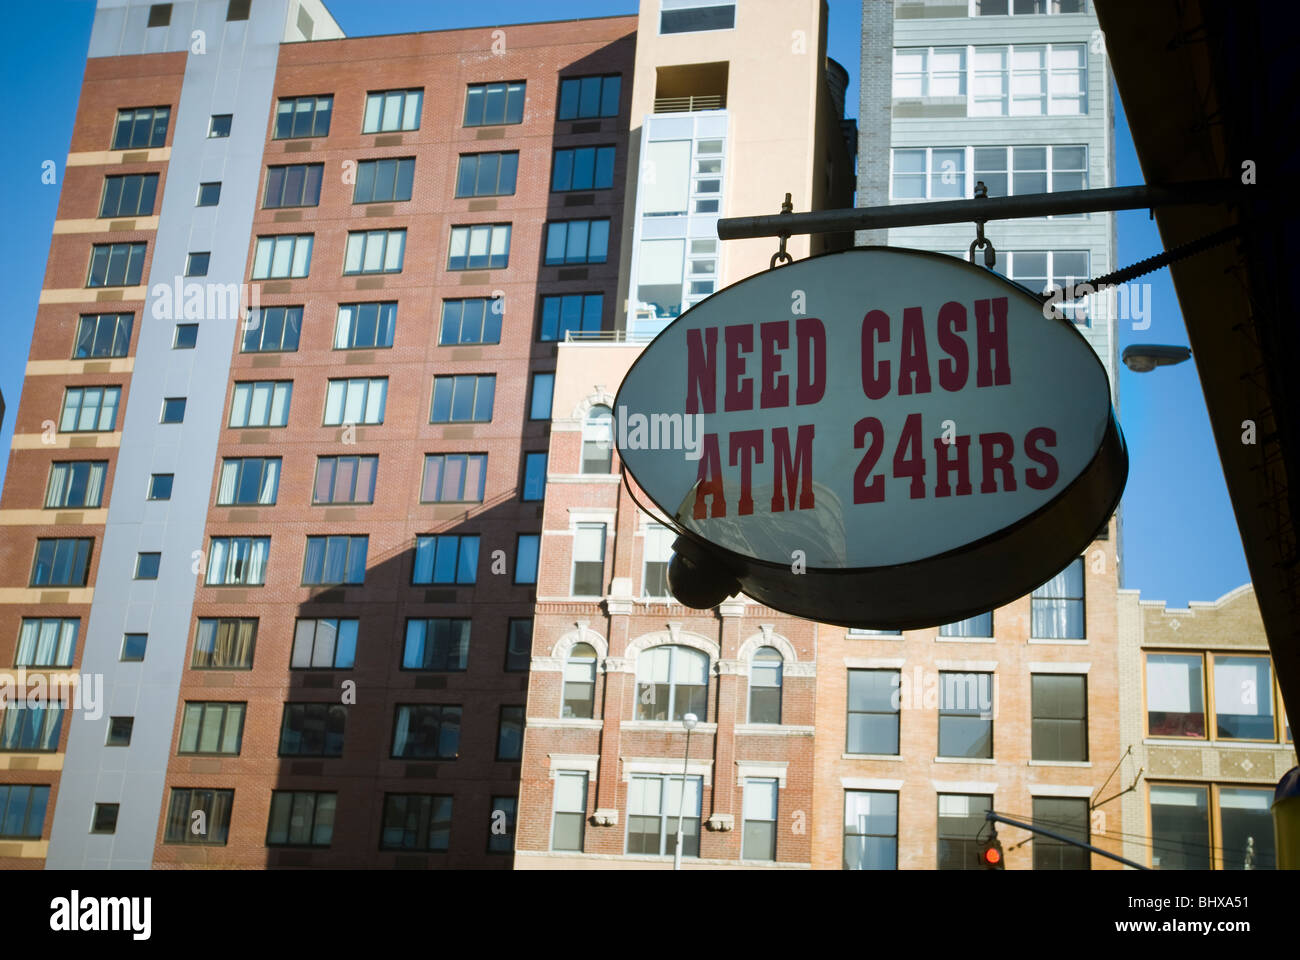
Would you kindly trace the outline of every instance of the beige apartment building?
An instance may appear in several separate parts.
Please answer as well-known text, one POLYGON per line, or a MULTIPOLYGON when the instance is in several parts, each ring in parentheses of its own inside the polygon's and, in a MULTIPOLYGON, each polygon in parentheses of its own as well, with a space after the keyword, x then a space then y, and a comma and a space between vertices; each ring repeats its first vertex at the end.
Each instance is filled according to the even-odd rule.
POLYGON ((1296 762, 1294 741, 1269 654, 1269 648, 1252 585, 1247 583, 1212 602, 1191 602, 1186 609, 1168 609, 1163 601, 1142 600, 1135 589, 1119 593, 1120 733, 1126 751, 1123 786, 1136 785, 1122 800, 1126 827, 1125 857, 1158 869, 1273 869, 1275 860, 1271 807, 1275 785, 1296 762))

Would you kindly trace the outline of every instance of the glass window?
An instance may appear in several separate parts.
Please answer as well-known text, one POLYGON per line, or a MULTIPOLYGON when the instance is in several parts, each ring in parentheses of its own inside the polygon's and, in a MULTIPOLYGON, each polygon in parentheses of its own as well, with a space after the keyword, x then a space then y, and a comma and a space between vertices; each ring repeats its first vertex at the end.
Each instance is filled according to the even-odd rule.
POLYGON ((1087 677, 1082 674, 1033 674, 1031 678, 1032 722, 1032 756, 1033 760, 1081 762, 1088 760, 1087 701, 1087 677))
POLYGON ((226 138, 230 136, 233 116, 229 114, 211 115, 208 133, 208 138, 226 138))
POLYGON ((898 794, 893 792, 845 790, 843 870, 897 870, 898 794))
POLYGON ((565 664, 562 707, 561 716, 565 718, 591 719, 594 715, 595 695, 597 672, 597 652, 590 644, 580 642, 573 645, 565 664))
POLYGON ((206 581, 206 585, 227 585, 260 586, 265 584, 265 566, 269 552, 270 537, 215 537, 211 540, 206 581))
POLYGON ((60 586, 73 587, 83 587, 87 583, 90 555, 93 538, 65 538, 61 539, 37 539, 30 585, 34 587, 60 586))
POLYGON ((267 208, 318 206, 323 175, 323 164, 299 164, 293 165, 268 167, 263 206, 267 208))
POLYGON ((166 501, 170 499, 174 481, 174 474, 151 474, 147 496, 148 500, 166 501))
POLYGON ((513 851, 517 810, 517 799, 513 796, 492 796, 490 810, 491 815, 489 831, 488 853, 508 853, 513 851))
POLYGON ((515 584, 533 584, 537 583, 540 543, 540 534, 521 534, 517 536, 514 580, 515 584))
MULTIPOLYGON (((1082 798, 1033 797, 1033 824, 1085 843, 1091 843, 1090 833, 1089 800, 1082 798)), ((1091 858, 1089 851, 1041 834, 1035 834, 1032 839, 1033 853, 1033 869, 1038 870, 1090 870, 1091 858)))
POLYGON ((118 243, 114 244, 97 244, 92 246, 92 256, 86 286, 90 288, 105 287, 136 286, 141 283, 146 249, 146 243, 118 243))
POLYGON ((433 383, 433 392, 430 423, 467 422, 489 422, 492 418, 495 388, 495 375, 458 375, 454 376, 435 376, 433 383))
POLYGON ((279 747, 279 756, 304 756, 337 757, 342 755, 344 742, 347 711, 345 706, 335 703, 285 703, 283 711, 279 747))
POLYGON ((603 294, 576 294, 556 296, 543 296, 541 303, 541 316, 540 339, 544 341, 564 341, 570 332, 581 334, 600 332, 602 326, 603 294))
POLYGON ((65 392, 59 427, 59 432, 112 432, 115 428, 117 411, 120 399, 121 388, 116 386, 68 388, 65 392))
POLYGON ((372 378, 358 378, 346 380, 329 380, 327 390, 323 425, 334 426, 349 424, 383 424, 388 381, 386 377, 372 378))
POLYGON ((340 304, 338 311, 334 343, 334 349, 358 349, 387 348, 392 347, 397 316, 397 302, 372 303, 340 304))
POLYGON ((75 656, 77 639, 80 622, 78 618, 22 618, 15 658, 15 666, 45 668, 72 666, 75 656))
POLYGON ((338 536, 311 536, 307 538, 302 581, 304 585, 331 585, 350 584, 359 585, 364 583, 368 535, 342 535, 338 536))
POLYGON ((313 504, 368 504, 374 502, 378 457, 373 455, 364 456, 318 457, 312 500, 313 504))
POLYGON ((464 127, 491 125, 517 124, 522 122, 525 97, 525 82, 519 81, 468 85, 464 116, 464 127))
POLYGON ((218 483, 217 506, 239 505, 274 505, 276 501, 281 462, 281 458, 236 458, 223 461, 218 483))
POLYGON ((191 665, 192 669, 251 669, 253 660, 258 622, 256 618, 224 618, 220 619, 200 619, 197 626, 195 643, 191 665))
POLYGON ((551 850, 582 852, 584 839, 587 805, 587 776, 586 772, 558 771, 555 775, 554 818, 552 828, 551 850))
POLYGON ((1255 869, 1276 870, 1274 824, 1271 809, 1273 798, 1273 788, 1250 788, 1221 786, 1217 788, 1222 838, 1222 869, 1229 870, 1255 869))
POLYGON ((628 789, 628 829, 627 850, 628 854, 641 854, 671 856, 675 854, 679 810, 682 823, 683 857, 698 857, 702 798, 702 782, 699 776, 687 776, 683 792, 683 776, 644 775, 630 777, 628 789))
POLYGON ((240 753, 246 703, 187 702, 183 712, 178 754, 193 754, 236 755, 240 753))
POLYGON ((621 88, 621 76, 617 75, 561 78, 557 120, 618 116, 621 88))
POLYGON ((228 837, 234 791, 229 789, 173 788, 170 797, 164 836, 164 842, 172 844, 225 845, 228 837), (195 812, 202 812, 203 816, 195 817, 195 812))
POLYGON ((407 619, 402 669, 424 671, 463 671, 467 670, 470 635, 470 619, 435 618, 431 619, 407 619))
POLYGON ((574 537, 572 586, 572 594, 576 596, 602 596, 605 546, 605 524, 597 523, 578 523, 574 537))
POLYGON ((73 359, 123 357, 128 354, 133 326, 133 313, 110 313, 85 315, 80 316, 73 359))
POLYGON ((897 755, 899 751, 899 706, 900 672, 896 670, 849 670, 847 733, 846 753, 855 754, 897 755))
POLYGON ((527 670, 530 666, 532 643, 532 619, 512 619, 508 621, 507 632, 506 657, 505 670, 510 671, 516 671, 527 670))
POLYGON ((146 653, 148 636, 144 633, 126 633, 124 636, 119 658, 121 662, 142 662, 146 653))
POLYGON ((111 149, 116 150, 154 148, 165 146, 170 113, 170 107, 147 107, 141 108, 118 110, 111 149))
POLYGON ((157 189, 158 173, 136 174, 105 177, 99 213, 99 218, 150 216, 153 212, 157 189))
POLYGON ((460 705, 397 705, 394 729, 393 757, 405 759, 431 759, 452 760, 458 757, 461 716, 462 711, 460 705))
POLYGON ((750 663, 748 723, 781 723, 781 701, 783 661, 780 653, 774 647, 764 646, 756 650, 750 663))
POLYGON ((504 305, 504 297, 490 299, 482 298, 443 301, 439 345, 480 344, 495 344, 500 342, 504 305))
POLYGON ((196 206, 200 207, 215 206, 219 204, 222 182, 207 182, 205 183, 200 183, 196 200, 196 206))
POLYGON ((139 580, 157 580, 160 568, 161 554, 157 552, 139 552, 137 556, 134 579, 139 580))
POLYGON ((314 847, 330 847, 337 808, 337 794, 332 792, 288 791, 276 790, 272 792, 266 840, 267 846, 314 847))
POLYGON ((992 808, 992 796, 983 795, 938 794, 938 869, 974 870, 983 868, 978 857, 979 844, 976 839, 983 833, 987 833, 986 811, 992 808))
POLYGON ((991 758, 993 754, 993 698, 992 693, 993 677, 992 673, 968 673, 940 672, 939 736, 938 757, 991 758))
POLYGON ((173 349, 193 349, 197 346, 198 324, 188 323, 186 324, 176 324, 174 330, 173 349))
POLYGON ((42 838, 50 787, 42 785, 4 784, 0 786, 0 837, 7 839, 38 839, 42 838))
POLYGON ((645 650, 637 657, 637 720, 681 721, 687 713, 693 713, 701 721, 706 721, 709 659, 706 653, 682 646, 664 645, 645 650))
POLYGON ((547 223, 547 236, 544 261, 546 265, 555 265, 606 262, 609 242, 609 219, 595 220, 577 220, 547 223))
POLYGON ((313 234, 258 237, 256 241, 252 274, 252 279, 302 278, 308 276, 313 244, 313 234))
MULTIPOLYGON (((110 835, 115 833, 120 805, 115 803, 96 803, 93 810, 92 823, 90 833, 95 834, 106 834, 110 835)), ((0 801, 0 809, 4 802, 0 801)))
POLYGON ((424 476, 421 493, 421 502, 427 503, 442 502, 482 502, 484 496, 487 459, 487 454, 426 454, 424 476))
POLYGON ((344 275, 395 273, 401 272, 403 266, 406 229, 349 232, 345 250, 344 275))
POLYGON ((359 623, 357 619, 320 618, 316 619, 298 619, 296 624, 290 665, 291 669, 352 669, 355 663, 359 623))
POLYGON ((298 350, 304 308, 300 306, 283 307, 265 307, 260 309, 252 322, 244 324, 241 352, 294 352, 298 350))
POLYGON ((735 0, 664 0, 660 15, 660 34, 670 34, 735 28, 735 0))
POLYGON ((273 139, 280 139, 328 136, 332 114, 332 95, 325 96, 306 96, 279 100, 276 109, 273 139))
POLYGON ((444 852, 448 851, 453 807, 453 797, 445 795, 386 794, 384 798, 383 817, 381 831, 381 848, 385 850, 444 852))
POLYGON ((559 149, 555 150, 551 188, 552 192, 561 192, 581 190, 608 189, 613 187, 615 152, 615 146, 602 146, 559 149))
POLYGON ((64 710, 62 705, 37 704, 10 705, 0 711, 0 752, 56 752, 59 747, 64 710))
POLYGON ((482 225, 453 227, 451 231, 448 266, 448 270, 500 269, 508 266, 511 232, 511 224, 482 225))
POLYGON ((778 779, 745 778, 742 804, 743 820, 742 859, 775 861, 777 841, 778 779))
POLYGON ((672 555, 672 547, 677 534, 661 524, 653 523, 646 526, 643 572, 643 593, 646 597, 669 598, 671 594, 668 583, 668 569, 672 555))
POLYGON ((1277 738, 1272 699, 1273 682, 1270 662, 1267 657, 1233 656, 1215 654, 1213 658, 1216 739, 1262 740, 1271 741, 1277 738))
POLYGON ((183 422, 186 403, 186 398, 164 398, 162 405, 160 423, 165 424, 177 424, 183 422))
POLYGON ((255 382, 236 382, 233 388, 229 426, 233 428, 284 427, 287 423, 293 385, 291 381, 259 381, 255 382))
POLYGON ((431 535, 416 537, 412 584, 458 584, 467 585, 476 583, 480 539, 478 535, 431 535))
POLYGON ((1147 728, 1148 736, 1206 738, 1204 699, 1203 661, 1201 654, 1164 654, 1148 653, 1146 659, 1147 728))
POLYGON ((357 164, 353 203, 360 204, 409 201, 412 197, 415 157, 389 158, 361 161, 357 164))
POLYGON ((422 89, 371 92, 367 96, 362 130, 363 134, 415 130, 419 129, 423 93, 422 89))
POLYGON ((939 631, 939 637, 960 637, 989 638, 993 637, 992 618, 992 611, 958 622, 942 625, 939 631))
POLYGON ((1034 591, 1031 598, 1031 636, 1035 638, 1048 639, 1085 638, 1084 579, 1083 558, 1075 559, 1059 574, 1034 591))
POLYGON ((522 755, 522 744, 525 719, 523 706, 502 706, 500 710, 496 760, 501 761, 518 761, 522 755))
POLYGON ((612 468, 613 456, 613 417, 611 409, 604 405, 595 405, 589 412, 583 424, 583 437, 581 474, 609 474, 612 468))
POLYGON ((1212 865, 1208 800, 1208 789, 1204 786, 1179 786, 1159 784, 1149 784, 1149 793, 1151 829, 1151 862, 1154 869, 1197 870, 1209 870, 1212 865))
POLYGON ((549 372, 533 373, 530 392, 528 420, 550 420, 554 379, 554 373, 549 372))
POLYGON ((524 455, 523 483, 520 497, 521 501, 541 501, 544 496, 548 455, 544 452, 529 452, 524 455))
POLYGON ((51 464, 44 505, 45 509, 95 509, 102 505, 104 479, 108 461, 80 461, 76 462, 56 462, 51 464))
POLYGON ((192 252, 187 255, 185 274, 186 277, 202 277, 207 276, 210 262, 210 252, 192 252))
POLYGON ((469 197, 514 195, 516 188, 516 183, 519 155, 517 151, 464 155, 459 156, 455 195, 459 198, 469 197))

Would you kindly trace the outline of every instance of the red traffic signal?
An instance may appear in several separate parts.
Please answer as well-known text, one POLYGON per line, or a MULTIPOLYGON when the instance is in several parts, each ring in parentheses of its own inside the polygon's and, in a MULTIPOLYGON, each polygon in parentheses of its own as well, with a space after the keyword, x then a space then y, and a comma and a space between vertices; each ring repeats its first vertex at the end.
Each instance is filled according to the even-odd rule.
POLYGON ((978 852, 981 865, 984 869, 997 870, 1005 870, 1005 864, 1001 842, 995 837, 985 843, 978 852))

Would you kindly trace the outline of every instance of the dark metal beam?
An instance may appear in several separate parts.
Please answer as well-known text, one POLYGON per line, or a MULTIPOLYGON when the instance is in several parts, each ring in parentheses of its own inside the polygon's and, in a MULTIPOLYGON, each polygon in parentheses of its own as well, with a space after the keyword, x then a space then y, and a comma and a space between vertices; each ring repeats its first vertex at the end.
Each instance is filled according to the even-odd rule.
POLYGON ((1040 826, 1009 818, 988 809, 985 813, 987 822, 1002 823, 1047 836, 1070 845, 1082 848, 1139 870, 1150 870, 1147 866, 1132 861, 1095 846, 1044 828, 1040 826))
POLYGON ((717 226, 718 237, 723 240, 841 232, 861 230, 1013 219, 1155 207, 1182 204, 1220 203, 1239 185, 1230 180, 1211 180, 1157 185, 1146 185, 1016 196, 907 204, 720 219, 717 226))

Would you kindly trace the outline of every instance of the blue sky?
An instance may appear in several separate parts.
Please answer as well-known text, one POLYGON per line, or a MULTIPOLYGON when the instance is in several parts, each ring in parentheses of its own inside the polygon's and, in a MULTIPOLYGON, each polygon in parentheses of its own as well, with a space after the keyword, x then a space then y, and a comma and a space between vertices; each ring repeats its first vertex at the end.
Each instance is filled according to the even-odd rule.
MULTIPOLYGON (((1142 375, 1120 369, 1120 419, 1129 445, 1130 473, 1124 501, 1124 586, 1141 589, 1144 597, 1182 606, 1189 600, 1213 600, 1249 579, 1194 361, 1142 375)), ((6 9, 6 30, 0 33, 0 69, 14 109, 9 112, 10 145, 0 157, 1 210, 10 227, 4 231, 0 278, 13 297, 0 319, 0 385, 7 407, 0 439, 5 468, 60 187, 41 183, 42 162, 54 159, 61 180, 79 94, 94 7, 93 0, 48 0, 40 4, 15 4, 6 9)), ((327 4, 348 36, 635 13, 636 0, 476 0, 472 3, 424 0, 327 0, 327 4)), ((1131 342, 1186 343, 1186 334, 1167 268, 1142 279, 1153 284, 1149 330, 1134 331, 1128 321, 1119 322, 1120 349, 1131 342)), ((849 115, 856 115, 860 0, 830 0, 829 54, 850 71, 849 115)), ((1161 252, 1158 232, 1144 210, 1118 214, 1119 266, 1161 252)), ((1116 162, 1118 186, 1144 182, 1117 95, 1116 162)), ((773 211, 734 211, 735 216, 773 211)))

